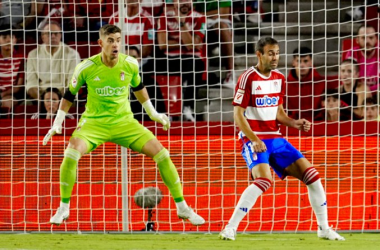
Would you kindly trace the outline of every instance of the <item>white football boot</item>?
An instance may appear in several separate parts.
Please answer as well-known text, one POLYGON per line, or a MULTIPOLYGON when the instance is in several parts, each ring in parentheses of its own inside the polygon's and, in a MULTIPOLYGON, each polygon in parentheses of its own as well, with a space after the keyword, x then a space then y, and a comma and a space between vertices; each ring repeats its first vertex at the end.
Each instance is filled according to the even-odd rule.
POLYGON ((69 215, 69 209, 61 207, 60 206, 57 210, 57 211, 53 217, 51 217, 50 222, 51 224, 58 225, 62 224, 64 220, 68 219, 69 215))
POLYGON ((236 229, 231 227, 226 227, 221 233, 220 231, 219 237, 220 239, 225 240, 230 240, 234 241, 236 237, 236 229))
POLYGON ((322 230, 318 227, 318 231, 317 233, 319 238, 328 240, 332 240, 345 241, 345 238, 341 236, 336 232, 334 231, 332 227, 330 227, 326 229, 322 230))
POLYGON ((184 220, 188 219, 192 224, 197 226, 205 223, 205 220, 200 216, 194 212, 192 208, 188 207, 184 209, 179 209, 177 210, 177 214, 180 219, 184 219, 184 220))

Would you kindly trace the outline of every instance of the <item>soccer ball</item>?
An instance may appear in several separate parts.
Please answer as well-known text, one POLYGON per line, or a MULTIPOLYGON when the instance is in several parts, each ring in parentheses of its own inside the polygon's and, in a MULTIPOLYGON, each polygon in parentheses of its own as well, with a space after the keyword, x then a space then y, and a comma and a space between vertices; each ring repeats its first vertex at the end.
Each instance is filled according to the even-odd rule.
POLYGON ((147 188, 142 188, 137 191, 134 196, 134 200, 136 204, 140 207, 145 208, 153 208, 159 204, 162 198, 162 193, 159 188, 153 187, 145 187, 147 188))

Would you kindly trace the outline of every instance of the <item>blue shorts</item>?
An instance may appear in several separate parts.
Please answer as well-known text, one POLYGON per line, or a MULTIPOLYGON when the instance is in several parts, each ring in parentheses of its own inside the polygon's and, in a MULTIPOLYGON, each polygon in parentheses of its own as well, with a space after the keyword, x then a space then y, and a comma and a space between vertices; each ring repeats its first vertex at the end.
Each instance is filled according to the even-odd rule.
POLYGON ((245 138, 245 140, 241 139, 243 144, 242 149, 242 155, 245 160, 251 173, 252 168, 258 164, 264 163, 269 164, 278 176, 283 179, 287 176, 284 172, 286 168, 297 160, 304 157, 299 151, 286 140, 284 138, 266 139, 262 140, 265 144, 267 148, 267 152, 257 153, 255 157, 252 147, 252 142, 245 138))

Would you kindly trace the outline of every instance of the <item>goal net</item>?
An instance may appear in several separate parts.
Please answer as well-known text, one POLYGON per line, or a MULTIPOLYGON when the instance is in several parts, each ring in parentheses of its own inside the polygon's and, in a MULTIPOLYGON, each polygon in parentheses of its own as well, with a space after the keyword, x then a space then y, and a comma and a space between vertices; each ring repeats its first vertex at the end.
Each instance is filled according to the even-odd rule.
MULTIPOLYGON (((208 16, 196 13, 196 18, 179 22, 175 17, 175 1, 129 0, 102 0, 81 1, 65 0, 35 1, 23 0, 3 0, 0 4, 1 49, 0 70, 0 232, 36 231, 133 232, 146 230, 148 223, 154 223, 154 230, 161 232, 218 232, 227 224, 241 194, 251 181, 237 136, 238 129, 233 120, 233 105, 234 90, 231 86, 245 70, 257 64, 254 45, 261 37, 270 36, 279 41, 280 53, 279 69, 292 83, 294 92, 287 88, 287 113, 296 116, 308 113, 313 124, 310 132, 306 133, 282 127, 281 132, 311 163, 319 171, 327 196, 329 223, 339 230, 354 231, 378 231, 380 227, 379 111, 378 100, 379 92, 366 77, 358 77, 363 87, 348 95, 352 103, 346 103, 343 94, 342 62, 348 54, 361 47, 357 37, 359 28, 363 23, 365 29, 378 31, 378 6, 376 1, 349 0, 345 1, 299 0, 275 1, 214 1, 219 10, 208 16), (162 126, 150 121, 135 98, 129 97, 136 118, 155 134, 160 142, 168 149, 182 181, 185 198, 189 205, 207 221, 204 225, 196 227, 179 219, 176 214, 176 206, 162 180, 156 165, 150 158, 108 142, 81 158, 77 170, 77 178, 70 204, 70 218, 61 226, 53 226, 48 222, 60 203, 59 171, 64 152, 85 108, 88 87, 82 86, 66 118, 62 135, 54 136, 47 146, 42 145, 43 138, 51 127, 58 100, 71 78, 72 69, 77 63, 101 52, 98 42, 98 31, 101 26, 111 22, 122 28, 122 51, 138 59, 142 78, 156 108, 170 117, 173 125, 168 132, 162 131, 162 126), (134 201, 135 192, 144 187, 158 187, 164 195, 160 203, 150 211, 139 207, 134 201), (199 47, 186 48, 179 46, 169 49, 171 41, 178 39, 178 30, 182 24, 199 47), (313 69, 304 66, 303 55, 309 55, 313 69), (307 81, 302 80, 302 67, 311 72, 307 81), (61 93, 41 94, 48 88, 57 88, 61 93), (54 51, 54 39, 60 39, 60 50, 54 51), (339 106, 327 106, 332 97, 339 106), (301 52, 304 47, 309 48, 311 52, 301 52), (363 102, 356 105, 352 104, 359 99, 363 102)), ((315 231, 317 226, 304 183, 293 178, 279 179, 273 172, 273 186, 259 198, 256 204, 239 226, 238 232, 294 232, 315 231)), ((192 1, 193 12, 202 13, 209 8, 204 1, 192 1)), ((366 60, 358 65, 365 75, 370 77, 366 60)), ((379 52, 370 61, 379 72, 379 52)), ((370 32, 363 37, 374 37, 370 32)))

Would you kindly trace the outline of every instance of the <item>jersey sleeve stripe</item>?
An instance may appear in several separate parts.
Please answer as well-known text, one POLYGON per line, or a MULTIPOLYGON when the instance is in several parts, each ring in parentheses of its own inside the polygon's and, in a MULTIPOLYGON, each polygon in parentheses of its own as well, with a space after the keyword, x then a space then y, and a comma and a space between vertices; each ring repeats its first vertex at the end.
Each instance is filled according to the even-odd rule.
POLYGON ((76 70, 76 75, 78 75, 85 69, 89 67, 95 63, 90 60, 87 60, 82 63, 84 64, 79 64, 77 69, 76 70))
POLYGON ((247 82, 249 75, 254 72, 252 69, 252 68, 248 70, 244 73, 243 74, 241 77, 241 80, 239 86, 240 89, 245 89, 246 82, 247 82))
POLYGON ((124 60, 134 64, 138 67, 139 67, 138 63, 136 59, 132 58, 129 56, 124 60))

